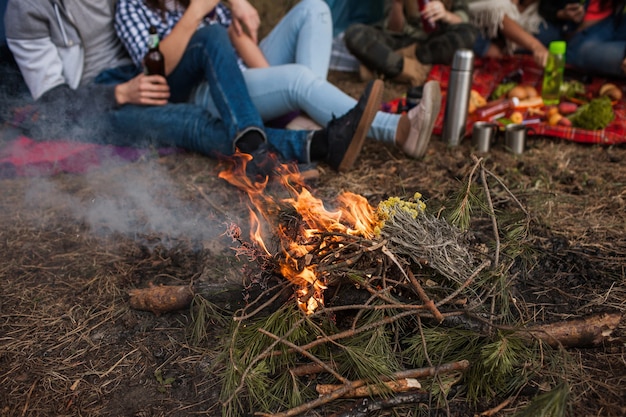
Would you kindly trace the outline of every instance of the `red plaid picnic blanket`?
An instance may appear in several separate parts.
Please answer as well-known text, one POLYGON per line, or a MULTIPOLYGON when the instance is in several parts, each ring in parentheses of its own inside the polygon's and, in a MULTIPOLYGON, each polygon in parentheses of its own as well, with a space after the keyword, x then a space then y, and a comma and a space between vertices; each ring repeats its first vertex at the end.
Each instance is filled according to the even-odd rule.
MULTIPOLYGON (((523 70, 521 84, 535 86, 540 92, 543 75, 543 70, 535 63, 530 55, 516 55, 502 59, 476 59, 473 77, 473 84, 472 88, 485 97, 489 97, 505 76, 520 68, 523 70)), ((532 124, 533 134, 542 136, 558 138, 583 143, 609 145, 626 143, 626 106, 623 100, 614 105, 615 119, 605 129, 592 131, 578 128, 560 126, 551 126, 546 123, 532 124)), ((438 134, 442 133, 444 115, 450 67, 443 65, 435 65, 429 75, 429 80, 435 80, 440 82, 443 96, 442 109, 435 124, 433 133, 438 134)), ((588 92, 596 94, 602 84, 608 81, 605 77, 593 77, 591 83, 586 86, 588 92)), ((474 121, 468 118, 465 135, 470 137, 474 121)), ((609 80, 622 88, 624 83, 614 80, 609 80)))

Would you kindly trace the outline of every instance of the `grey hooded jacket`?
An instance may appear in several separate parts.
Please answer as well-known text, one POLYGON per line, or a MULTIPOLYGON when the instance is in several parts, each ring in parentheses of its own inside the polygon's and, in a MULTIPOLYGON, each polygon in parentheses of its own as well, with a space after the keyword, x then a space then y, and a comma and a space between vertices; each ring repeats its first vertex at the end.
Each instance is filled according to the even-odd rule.
POLYGON ((106 68, 131 62, 121 44, 112 43, 101 51, 89 51, 92 57, 88 69, 86 65, 86 53, 84 45, 85 33, 90 30, 114 35, 113 20, 116 0, 9 0, 4 19, 6 30, 7 43, 18 65, 34 99, 55 102, 62 100, 64 105, 69 101, 72 105, 72 111, 80 112, 103 111, 116 107, 114 92, 114 85, 97 85, 92 82, 95 75, 106 68))

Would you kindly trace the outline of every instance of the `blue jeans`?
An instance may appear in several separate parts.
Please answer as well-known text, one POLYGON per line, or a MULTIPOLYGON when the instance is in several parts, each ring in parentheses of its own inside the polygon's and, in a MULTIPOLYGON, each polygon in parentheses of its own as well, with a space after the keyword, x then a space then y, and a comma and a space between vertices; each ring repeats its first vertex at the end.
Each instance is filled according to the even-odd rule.
POLYGON ((566 55, 566 62, 580 69, 599 74, 614 76, 624 77, 625 75, 621 68, 621 64, 625 57, 626 45, 626 16, 623 16, 619 25, 615 26, 613 15, 580 32, 576 33, 570 40, 567 46, 566 55))
POLYGON ((345 31, 350 25, 355 23, 374 24, 383 20, 385 16, 384 9, 384 2, 377 0, 325 0, 332 12, 333 21, 334 37, 345 31))
MULTIPOLYGON (((243 74, 251 99, 264 121, 269 121, 299 110, 303 111, 317 123, 324 126, 334 117, 341 117, 356 105, 356 100, 326 80, 328 70, 332 40, 332 26, 328 6, 321 0, 302 0, 279 22, 267 37, 262 40, 260 47, 271 66, 267 68, 256 68, 244 70, 243 74)), ((389 143, 394 143, 397 126, 400 116, 379 111, 372 124, 368 136, 377 140, 389 143)), ((206 84, 199 88, 195 99, 197 103, 216 115, 220 112, 212 99, 213 95, 206 84)))
MULTIPOLYGON (((210 156, 231 155, 234 151, 236 140, 251 129, 259 130, 285 159, 305 163, 309 163, 309 152, 310 132, 264 129, 262 120, 250 98, 225 28, 217 25, 200 28, 191 39, 179 64, 168 77, 171 93, 170 103, 163 106, 149 106, 125 105, 111 112, 108 116, 116 134, 109 139, 113 144, 127 146, 174 146, 210 156), (205 82, 209 85, 212 99, 216 106, 218 117, 202 107, 187 101, 197 84, 205 82)), ((95 82, 106 83, 123 81, 124 75, 120 76, 120 68, 100 74, 95 82)), ((133 78, 131 73, 124 78, 133 78)))

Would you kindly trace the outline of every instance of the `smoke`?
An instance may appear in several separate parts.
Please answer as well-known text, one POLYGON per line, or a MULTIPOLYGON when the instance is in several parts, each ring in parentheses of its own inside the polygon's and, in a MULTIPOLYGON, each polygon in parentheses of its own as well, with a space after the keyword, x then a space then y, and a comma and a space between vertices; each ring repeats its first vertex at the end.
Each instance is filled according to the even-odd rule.
MULTIPOLYGON (((227 218, 209 207, 204 199, 183 200, 182 193, 184 185, 170 177, 167 171, 155 161, 146 161, 138 163, 125 162, 121 167, 119 161, 112 160, 106 163, 103 167, 83 175, 67 175, 56 177, 39 177, 29 185, 25 196, 29 207, 38 207, 44 210, 60 211, 75 221, 87 225, 94 236, 103 237, 120 234, 139 240, 147 240, 147 236, 159 237, 160 243, 180 239, 203 242, 210 242, 219 238, 225 232, 228 222, 239 222, 248 220, 227 218)), ((215 198, 216 202, 224 198, 222 193, 214 195, 206 194, 206 198, 215 198)), ((45 222, 45 216, 40 221, 45 222)))

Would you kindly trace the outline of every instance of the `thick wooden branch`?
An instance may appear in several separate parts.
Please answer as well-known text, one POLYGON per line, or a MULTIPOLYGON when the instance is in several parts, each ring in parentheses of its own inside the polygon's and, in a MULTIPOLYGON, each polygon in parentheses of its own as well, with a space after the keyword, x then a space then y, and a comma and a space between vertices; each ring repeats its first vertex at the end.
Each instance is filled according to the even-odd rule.
POLYGON ((539 325, 531 326, 524 330, 531 336, 541 340, 554 347, 562 346, 565 347, 578 347, 597 346, 606 340, 617 327, 622 319, 622 313, 604 313, 577 319, 571 320, 539 325))
MULTIPOLYGON (((343 395, 344 398, 358 398, 363 397, 384 395, 392 392, 397 393, 406 392, 420 389, 421 385, 417 379, 413 378, 404 378, 402 379, 385 382, 381 384, 373 384, 360 387, 343 395)), ((344 385, 328 384, 318 384, 316 387, 316 391, 321 395, 327 395, 341 388, 344 385)))

